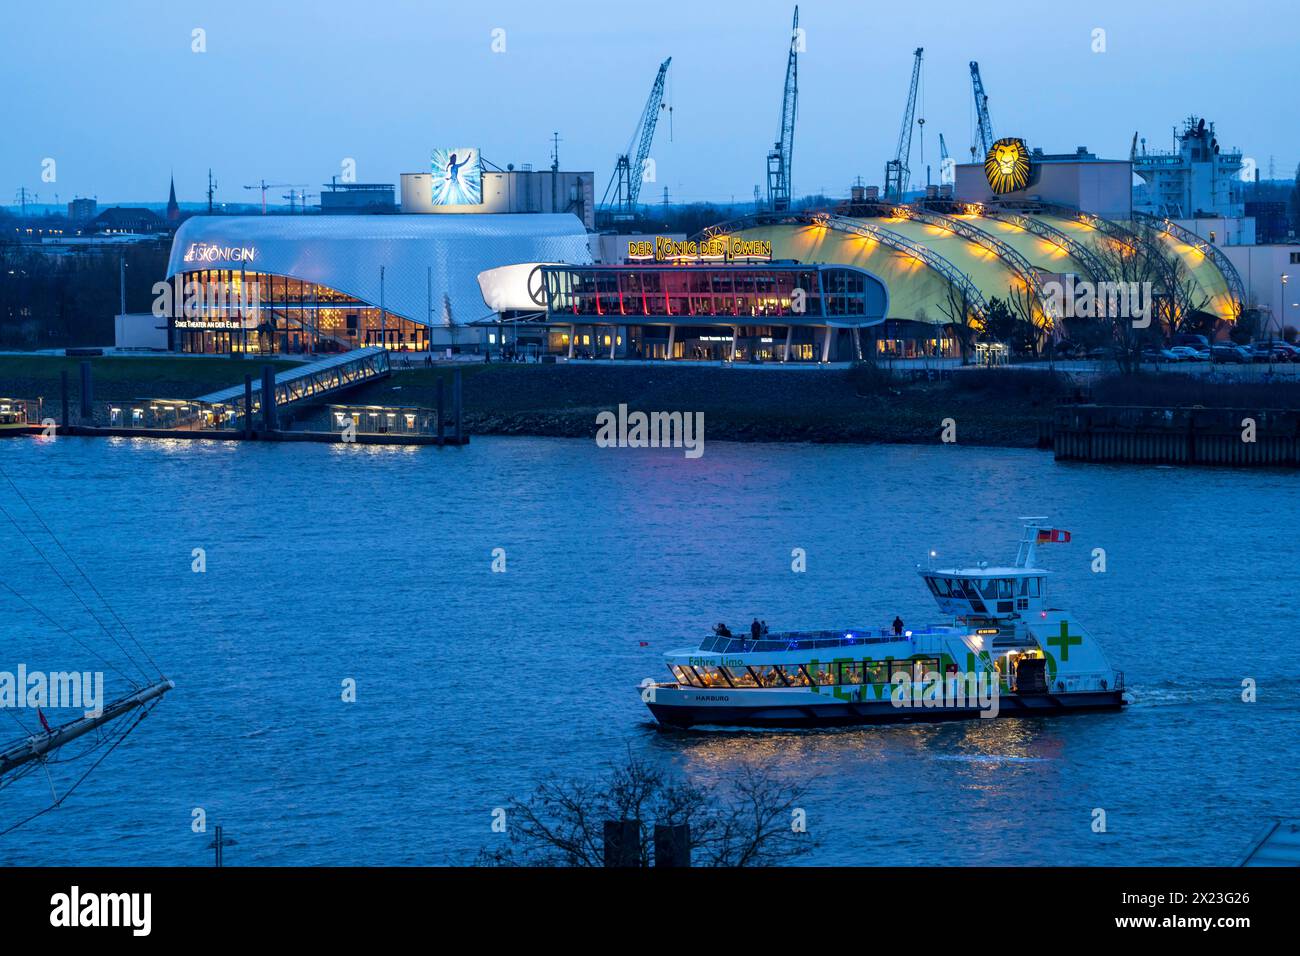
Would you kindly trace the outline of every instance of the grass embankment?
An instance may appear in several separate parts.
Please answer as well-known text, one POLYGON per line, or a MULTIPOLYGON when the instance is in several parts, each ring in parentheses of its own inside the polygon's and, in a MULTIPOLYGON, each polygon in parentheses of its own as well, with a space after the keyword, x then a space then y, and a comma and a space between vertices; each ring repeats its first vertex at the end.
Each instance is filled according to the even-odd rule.
MULTIPOLYGON (((70 402, 80 402, 80 363, 91 362, 93 395, 95 401, 126 401, 145 398, 192 398, 222 388, 242 383, 246 374, 253 374, 255 381, 259 380, 263 361, 225 358, 133 357, 99 357, 87 359, 72 357, 36 355, 12 356, 0 355, 0 396, 27 399, 43 398, 47 408, 60 401, 61 372, 68 372, 70 402)), ((294 366, 293 362, 273 362, 277 371, 294 366)))
MULTIPOLYGON (((521 434, 578 437, 594 436, 596 414, 625 402, 629 410, 704 412, 707 435, 713 440, 912 443, 936 441, 944 418, 954 418, 962 443, 1027 447, 1036 444, 1039 420, 1048 416, 1060 386, 1045 376, 1032 373, 969 370, 949 382, 897 383, 863 369, 783 370, 672 366, 487 365, 466 367, 463 387, 466 430, 471 434, 521 434)), ((418 368, 359 389, 349 400, 357 403, 435 405, 437 376, 451 377, 446 370, 418 368)))
MULTIPOLYGON (((465 422, 468 433, 592 437, 597 413, 626 403, 630 410, 704 412, 708 437, 714 440, 915 443, 936 441, 944 418, 954 418, 960 443, 1015 447, 1035 445, 1040 421, 1049 417, 1056 400, 1074 391, 1068 381, 1045 372, 1010 369, 963 369, 946 382, 898 382, 870 369, 761 369, 684 366, 490 365, 464 365, 465 422)), ((242 382, 245 374, 260 375, 262 360, 162 357, 91 359, 96 401, 193 397, 242 382)), ((1167 375, 1114 376, 1091 384, 1093 398, 1103 404, 1300 409, 1300 382, 1211 382, 1196 376, 1167 375)), ((71 402, 79 401, 79 358, 0 355, 0 396, 59 402, 60 371, 69 372, 71 402)), ((438 376, 450 383, 450 369, 416 367, 350 393, 342 400, 350 403, 435 406, 438 376)), ((276 362, 277 370, 296 363, 276 362)))

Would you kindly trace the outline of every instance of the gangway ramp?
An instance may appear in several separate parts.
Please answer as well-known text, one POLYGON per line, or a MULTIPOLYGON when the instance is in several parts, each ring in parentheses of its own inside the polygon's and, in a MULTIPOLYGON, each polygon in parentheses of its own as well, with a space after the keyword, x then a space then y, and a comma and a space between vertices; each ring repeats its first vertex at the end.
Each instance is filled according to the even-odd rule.
MULTIPOLYGON (((343 390, 386 377, 391 373, 388 350, 380 347, 370 347, 337 354, 281 372, 274 377, 275 406, 282 407, 306 400, 322 400, 343 390)), ((195 401, 211 405, 237 405, 243 402, 246 387, 241 384, 198 397, 195 401)), ((255 405, 261 406, 262 382, 255 378, 252 386, 255 405)))

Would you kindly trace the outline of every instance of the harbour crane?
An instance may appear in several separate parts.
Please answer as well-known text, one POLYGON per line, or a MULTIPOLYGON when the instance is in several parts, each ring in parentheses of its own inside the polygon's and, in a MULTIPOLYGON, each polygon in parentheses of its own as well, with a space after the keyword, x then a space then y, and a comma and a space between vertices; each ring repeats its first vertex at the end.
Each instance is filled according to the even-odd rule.
POLYGON ((794 11, 783 96, 780 130, 778 139, 767 156, 767 183, 769 208, 773 211, 786 211, 790 208, 793 140, 796 117, 798 92, 797 83, 797 63, 799 47, 798 8, 797 4, 794 11))
POLYGON ((972 89, 978 124, 976 143, 971 147, 972 160, 977 159, 977 151, 986 157, 994 142, 994 138, 988 108, 988 98, 985 92, 977 61, 970 61, 969 65, 972 85, 972 89))
POLYGON ((298 211, 298 202, 301 201, 301 212, 306 213, 309 199, 319 198, 319 194, 315 193, 307 193, 305 189, 296 191, 292 189, 289 193, 283 194, 282 198, 290 200, 290 213, 292 214, 298 211))
POLYGON ((640 189, 646 177, 645 167, 660 112, 666 108, 663 98, 666 75, 671 61, 669 56, 660 66, 647 101, 626 151, 618 157, 613 175, 599 205, 611 212, 614 220, 629 220, 635 218, 640 189), (636 151, 634 160, 632 150, 635 145, 636 151))
POLYGON ((914 60, 908 95, 895 157, 886 163, 885 180, 885 198, 889 201, 901 201, 909 184, 911 145, 923 52, 923 48, 917 47, 914 52, 914 60))
POLYGON ((289 189, 307 188, 307 184, 269 183, 264 180, 260 180, 259 183, 243 186, 248 190, 260 190, 261 194, 261 198, 262 214, 265 215, 267 208, 266 204, 267 190, 271 188, 291 188, 289 189))
POLYGON ((948 151, 943 133, 939 133, 940 160, 940 184, 951 184, 955 179, 955 169, 950 172, 951 162, 950 155, 948 151))

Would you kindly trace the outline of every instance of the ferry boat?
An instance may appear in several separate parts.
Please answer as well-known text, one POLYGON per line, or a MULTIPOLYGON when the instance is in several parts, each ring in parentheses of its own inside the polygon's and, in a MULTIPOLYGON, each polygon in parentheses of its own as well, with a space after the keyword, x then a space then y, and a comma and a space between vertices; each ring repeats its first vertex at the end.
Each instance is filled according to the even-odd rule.
POLYGON ((758 638, 730 635, 720 626, 697 647, 671 651, 665 655, 673 682, 642 682, 642 698, 660 724, 671 727, 821 727, 999 717, 1041 716, 1081 711, 1115 711, 1125 706, 1123 673, 1112 668, 1097 641, 1071 613, 1052 605, 1047 591, 1051 573, 1037 565, 1038 545, 1069 541, 1069 533, 1043 525, 1043 518, 1026 518, 1014 566, 918 567, 918 574, 949 622, 910 630, 897 620, 889 627, 759 634, 758 638))

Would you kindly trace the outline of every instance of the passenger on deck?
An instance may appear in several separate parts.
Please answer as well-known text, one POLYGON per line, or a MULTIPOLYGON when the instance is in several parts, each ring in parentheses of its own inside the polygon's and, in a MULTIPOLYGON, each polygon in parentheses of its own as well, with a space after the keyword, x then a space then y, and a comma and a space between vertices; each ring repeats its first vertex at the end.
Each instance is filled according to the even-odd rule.
POLYGON ((896 636, 902 636, 904 629, 904 623, 900 617, 896 616, 893 622, 893 631, 896 636))
POLYGON ((758 619, 756 617, 751 624, 751 638, 756 641, 759 640, 762 633, 762 627, 758 619))
POLYGON ((767 624, 765 620, 760 621, 761 629, 761 634, 766 637, 769 633, 769 629, 767 624))
POLYGON ((732 637, 732 633, 724 623, 720 622, 714 626, 714 632, 717 636, 724 637, 732 637))

